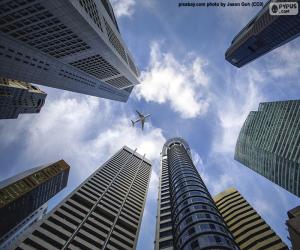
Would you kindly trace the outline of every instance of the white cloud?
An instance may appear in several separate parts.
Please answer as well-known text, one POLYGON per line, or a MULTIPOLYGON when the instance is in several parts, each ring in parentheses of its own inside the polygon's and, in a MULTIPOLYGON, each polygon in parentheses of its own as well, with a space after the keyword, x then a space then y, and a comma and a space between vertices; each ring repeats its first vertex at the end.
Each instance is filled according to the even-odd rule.
MULTIPOLYGON (((125 105, 120 103, 113 102, 93 97, 85 96, 80 96, 76 94, 67 93, 54 100, 50 97, 40 114, 32 115, 22 115, 18 120, 10 121, 22 125, 16 126, 4 126, 1 132, 2 143, 7 146, 11 144, 16 140, 21 140, 25 142, 25 148, 19 157, 19 164, 20 168, 24 168, 23 161, 32 167, 37 165, 55 161, 62 158, 66 160, 71 166, 72 175, 74 175, 81 180, 89 174, 115 153, 123 146, 126 145, 133 149, 137 148, 140 154, 146 154, 146 157, 151 160, 158 160, 162 146, 165 141, 161 129, 152 127, 150 123, 145 124, 144 132, 139 128, 132 128, 126 114, 125 105), (19 136, 10 136, 16 134, 19 136)), ((15 168, 14 172, 18 172, 15 168)))
POLYGON ((254 69, 244 70, 244 74, 237 73, 234 77, 229 77, 225 79, 227 86, 230 86, 227 92, 223 93, 223 96, 215 96, 214 99, 217 106, 217 115, 219 120, 219 124, 217 134, 213 143, 213 152, 233 154, 238 135, 243 124, 247 116, 251 110, 257 110, 259 104, 263 99, 258 86, 263 84, 264 80, 263 76, 254 69))
POLYGON ((286 45, 277 49, 273 52, 270 53, 272 53, 270 61, 269 60, 270 65, 268 68, 268 70, 272 77, 278 77, 295 76, 300 70, 300 65, 299 63, 300 59, 300 55, 299 46, 296 46, 286 45))
POLYGON ((153 42, 151 46, 150 62, 146 70, 141 73, 141 84, 136 87, 135 92, 138 99, 144 98, 147 102, 152 101, 160 104, 168 102, 173 110, 178 113, 179 113, 182 118, 193 118, 205 113, 207 111, 209 104, 209 98, 207 93, 209 82, 209 78, 203 69, 207 66, 207 62, 203 59, 190 54, 183 60, 177 60, 173 54, 169 52, 165 53, 163 52, 159 43, 153 42))
POLYGON ((111 3, 113 7, 116 17, 128 16, 132 16, 134 12, 134 8, 136 3, 135 0, 111 0, 111 3))
MULTIPOLYGON (((69 179, 67 188, 58 194, 55 199, 57 203, 66 195, 83 181, 100 166, 122 147, 126 145, 133 149, 137 148, 140 154, 146 154, 146 157, 152 161, 152 170, 147 197, 147 201, 144 213, 141 233, 155 232, 155 224, 152 223, 155 216, 159 177, 158 177, 160 153, 165 140, 161 129, 153 127, 151 123, 147 122, 143 131, 138 127, 131 127, 130 119, 126 116, 132 112, 127 110, 127 104, 120 103, 68 92, 55 96, 48 95, 47 101, 40 114, 28 115, 21 115, 17 120, 7 120, 0 129, 1 146, 6 147, 24 142, 24 147, 18 150, 17 162, 10 169, 11 173, 2 173, 1 178, 5 178, 16 173, 23 171, 30 168, 55 161, 63 158, 71 167, 69 179)), ((51 207, 57 204, 51 202, 51 207)), ((46 92, 48 88, 43 88, 46 92)))
POLYGON ((261 215, 266 214, 269 216, 271 216, 275 217, 276 216, 276 212, 275 214, 273 204, 271 204, 268 202, 263 198, 258 198, 254 200, 253 205, 253 206, 257 212, 261 215))
POLYGON ((193 162, 196 168, 201 168, 203 165, 203 161, 199 154, 195 151, 192 149, 191 150, 191 154, 193 162))

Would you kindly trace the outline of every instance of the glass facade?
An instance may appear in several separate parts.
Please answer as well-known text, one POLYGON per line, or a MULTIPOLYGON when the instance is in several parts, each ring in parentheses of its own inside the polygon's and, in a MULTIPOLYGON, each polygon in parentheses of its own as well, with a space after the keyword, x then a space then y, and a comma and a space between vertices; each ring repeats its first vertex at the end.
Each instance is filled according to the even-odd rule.
POLYGON ((28 170, 10 178, 0 183, 0 237, 4 235, 17 225, 64 188, 67 184, 70 166, 63 160, 61 160, 54 163, 28 170))
POLYGON ((253 19, 236 35, 225 55, 226 60, 237 67, 241 67, 250 62, 278 47, 294 39, 300 35, 300 13, 297 15, 270 15, 269 8, 269 2, 285 2, 282 0, 272 0, 265 4, 265 5, 253 19))
POLYGON ((48 205, 49 204, 45 203, 31 214, 28 216, 21 222, 2 237, 0 239, 0 249, 3 250, 9 250, 14 243, 24 234, 25 234, 27 230, 38 221, 42 219, 45 215, 47 211, 48 205))
POLYGON ((281 101, 277 102, 261 103, 258 110, 250 112, 240 132, 237 142, 235 152, 235 159, 246 166, 299 197, 300 197, 300 108, 300 100, 290 100, 288 101, 281 101))
POLYGON ((3 78, 0 78, 0 119, 13 119, 17 118, 19 114, 30 113, 39 113, 45 102, 47 94, 45 93, 35 86, 29 83, 20 81, 3 78))
POLYGON ((187 143, 180 138, 174 138, 166 142, 162 151, 160 184, 156 232, 155 249, 182 249, 186 250, 193 249, 238 249, 210 195, 192 161, 189 147, 187 143))

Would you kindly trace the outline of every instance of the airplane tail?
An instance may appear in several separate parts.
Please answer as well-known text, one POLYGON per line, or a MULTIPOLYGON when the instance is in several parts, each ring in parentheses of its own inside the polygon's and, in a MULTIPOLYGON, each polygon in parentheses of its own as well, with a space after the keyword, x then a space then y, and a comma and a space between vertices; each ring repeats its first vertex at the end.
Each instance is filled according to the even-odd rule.
POLYGON ((134 123, 135 124, 133 120, 131 120, 132 126, 133 127, 134 127, 134 123))

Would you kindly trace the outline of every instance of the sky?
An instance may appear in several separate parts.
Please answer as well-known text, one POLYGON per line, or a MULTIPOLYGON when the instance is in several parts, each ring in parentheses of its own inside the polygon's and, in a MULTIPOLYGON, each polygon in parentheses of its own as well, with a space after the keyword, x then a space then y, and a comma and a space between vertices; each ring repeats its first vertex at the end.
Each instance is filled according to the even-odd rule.
POLYGON ((153 167, 137 248, 145 250, 153 249, 159 178, 159 157, 164 142, 171 137, 179 136, 185 139, 191 147, 194 162, 209 190, 213 196, 229 187, 236 187, 245 198, 286 243, 290 245, 285 224, 288 210, 300 204, 299 198, 260 176, 233 159, 235 145, 239 131, 249 112, 257 109, 260 102, 299 99, 300 93, 300 42, 299 38, 277 49, 257 60, 239 69, 228 63, 224 58, 224 54, 234 37, 259 10, 259 7, 206 8, 178 7, 178 0, 112 0, 122 37, 132 54, 141 72, 140 80, 141 84, 134 89, 127 103, 122 103, 46 87, 40 86, 48 95, 44 106, 39 114, 26 114, 12 120, 0 120, 0 164, 1 168, 0 181, 27 169, 63 159, 71 166, 68 186, 50 201, 49 208, 51 209, 124 145, 135 148, 153 162, 153 167), (139 126, 132 128, 129 120, 135 118, 137 108, 141 112, 153 114, 142 132, 139 126))

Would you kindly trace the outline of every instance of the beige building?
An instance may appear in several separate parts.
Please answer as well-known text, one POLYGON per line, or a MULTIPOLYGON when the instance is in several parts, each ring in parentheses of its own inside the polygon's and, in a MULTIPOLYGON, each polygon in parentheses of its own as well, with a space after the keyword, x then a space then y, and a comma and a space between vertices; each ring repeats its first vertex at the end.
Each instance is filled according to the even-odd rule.
POLYGON ((235 188, 230 188, 220 193, 214 197, 214 200, 229 229, 234 237, 236 242, 240 248, 242 250, 288 250, 288 248, 277 235, 248 202, 244 198, 235 188))

